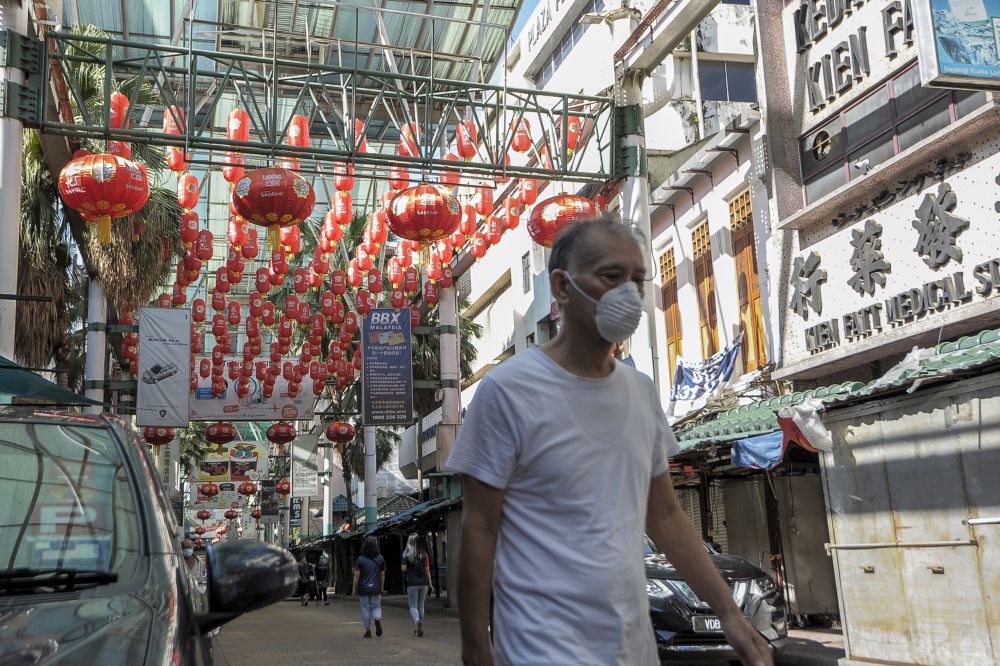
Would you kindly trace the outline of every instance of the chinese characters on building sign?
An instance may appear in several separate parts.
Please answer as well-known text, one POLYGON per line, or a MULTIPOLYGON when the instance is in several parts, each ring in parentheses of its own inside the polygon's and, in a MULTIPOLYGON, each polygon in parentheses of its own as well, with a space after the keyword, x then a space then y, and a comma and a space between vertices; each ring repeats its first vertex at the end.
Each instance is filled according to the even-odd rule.
MULTIPOLYGON (((971 273, 971 279, 961 270, 906 290, 833 319, 820 322, 804 330, 808 352, 817 352, 838 346, 843 341, 855 341, 891 327, 899 326, 938 311, 970 302, 975 294, 987 298, 1000 291, 1000 257, 976 264, 971 273)), ((957 197, 948 183, 941 183, 935 192, 926 194, 917 207, 912 225, 917 237, 913 250, 930 269, 938 270, 953 260, 960 264, 963 254, 957 243, 959 235, 969 227, 969 221, 955 214, 957 197)), ((846 283, 859 294, 873 296, 879 287, 884 288, 892 265, 882 255, 882 226, 869 219, 863 229, 852 231, 850 263, 853 273, 846 283)), ((793 289, 790 308, 807 321, 810 309, 821 315, 820 287, 827 273, 819 268, 820 258, 814 251, 806 258, 796 258, 790 283, 793 289)))

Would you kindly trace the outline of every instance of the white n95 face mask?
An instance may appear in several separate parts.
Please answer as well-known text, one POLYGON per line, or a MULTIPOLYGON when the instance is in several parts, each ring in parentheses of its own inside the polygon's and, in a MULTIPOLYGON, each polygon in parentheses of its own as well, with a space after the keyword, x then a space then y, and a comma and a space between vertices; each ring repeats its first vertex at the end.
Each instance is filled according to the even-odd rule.
POLYGON ((566 276, 575 289, 587 299, 596 305, 595 325, 602 338, 613 343, 621 342, 629 338, 636 330, 640 322, 642 314, 642 299, 637 286, 632 280, 606 291, 598 301, 578 287, 570 273, 566 272, 566 276))

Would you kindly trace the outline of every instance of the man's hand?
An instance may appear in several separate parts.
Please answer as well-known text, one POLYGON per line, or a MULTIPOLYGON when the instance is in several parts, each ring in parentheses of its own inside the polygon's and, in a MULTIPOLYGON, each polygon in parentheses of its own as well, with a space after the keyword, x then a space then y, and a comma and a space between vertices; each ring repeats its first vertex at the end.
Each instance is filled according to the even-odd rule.
POLYGON ((490 609, 495 552, 504 495, 503 490, 485 484, 466 475, 463 479, 463 503, 458 582, 458 594, 460 625, 462 638, 462 657, 464 666, 493 666, 493 658, 489 635, 490 609))
POLYGON ((722 627, 728 643, 736 652, 744 666, 773 666, 773 657, 769 643, 757 630, 753 628, 742 614, 736 614, 722 620, 722 627))

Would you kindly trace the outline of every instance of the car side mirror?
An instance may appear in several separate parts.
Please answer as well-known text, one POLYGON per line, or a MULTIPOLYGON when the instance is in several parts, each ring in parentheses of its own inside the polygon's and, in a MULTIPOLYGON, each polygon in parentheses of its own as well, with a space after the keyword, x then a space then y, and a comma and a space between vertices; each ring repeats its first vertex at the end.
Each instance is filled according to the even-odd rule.
POLYGON ((209 612, 200 616, 198 620, 202 632, 207 632, 237 617, 243 613, 255 610, 285 599, 294 592, 298 580, 297 565, 292 555, 287 550, 268 544, 246 541, 231 541, 219 544, 207 550, 207 568, 209 612))

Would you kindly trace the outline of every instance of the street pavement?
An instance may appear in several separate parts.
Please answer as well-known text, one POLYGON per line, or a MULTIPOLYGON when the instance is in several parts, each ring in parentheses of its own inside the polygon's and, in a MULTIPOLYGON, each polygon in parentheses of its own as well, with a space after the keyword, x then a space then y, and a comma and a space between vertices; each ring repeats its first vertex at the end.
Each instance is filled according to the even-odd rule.
POLYGON ((415 636, 404 598, 398 600, 388 599, 383 608, 383 637, 364 639, 358 601, 331 598, 329 606, 311 604, 305 608, 296 600, 287 600, 245 615, 225 625, 214 643, 215 662, 223 666, 259 666, 338 664, 357 666, 390 664, 453 665, 460 662, 460 641, 457 617, 428 610, 422 639, 415 636))
MULTIPOLYGON (((305 608, 296 600, 290 599, 243 616, 225 625, 213 644, 215 663, 221 666, 280 666, 284 664, 374 666, 391 664, 450 665, 460 664, 460 641, 458 620, 454 612, 443 607, 443 599, 428 600, 424 638, 415 637, 404 596, 389 596, 383 600, 383 637, 364 639, 358 601, 351 599, 330 599, 330 606, 311 604, 305 608)), ((785 647, 776 657, 776 666, 835 666, 844 654, 842 637, 837 630, 792 631, 785 647)))

